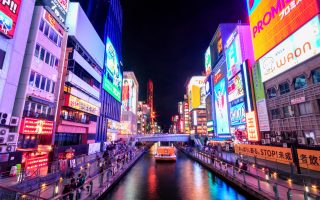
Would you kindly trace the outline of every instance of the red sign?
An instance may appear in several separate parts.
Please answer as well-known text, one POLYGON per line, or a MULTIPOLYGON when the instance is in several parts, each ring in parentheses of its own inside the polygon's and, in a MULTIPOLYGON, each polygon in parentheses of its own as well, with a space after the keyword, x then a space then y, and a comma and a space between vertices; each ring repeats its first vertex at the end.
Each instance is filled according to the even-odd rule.
POLYGON ((248 8, 250 21, 250 24, 253 41, 255 60, 259 59, 268 52, 274 47, 285 39, 293 33, 319 13, 319 9, 318 0, 261 0, 251 1, 247 0, 248 4, 248 8))
POLYGON ((52 121, 43 120, 39 119, 28 118, 24 118, 21 124, 20 129, 20 133, 23 134, 52 134, 53 132, 54 122, 52 121))
POLYGON ((26 163, 25 165, 27 170, 32 170, 48 166, 48 154, 44 154, 46 155, 31 156, 30 158, 26 158, 26 163))
POLYGON ((21 4, 21 0, 1 0, 0 3, 0 32, 9 38, 13 38, 14 33, 17 21, 20 8, 21 4))

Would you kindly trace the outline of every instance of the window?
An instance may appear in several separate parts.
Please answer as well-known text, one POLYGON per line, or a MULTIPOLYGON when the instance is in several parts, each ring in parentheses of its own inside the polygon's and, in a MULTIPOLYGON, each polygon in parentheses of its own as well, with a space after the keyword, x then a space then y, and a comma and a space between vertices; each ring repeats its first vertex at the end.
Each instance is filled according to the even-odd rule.
POLYGON ((272 119, 280 119, 280 110, 278 109, 274 109, 272 110, 271 111, 271 115, 272 119))
POLYGON ((51 55, 50 64, 51 67, 55 66, 54 65, 55 60, 55 56, 51 55))
POLYGON ((35 57, 39 58, 40 48, 40 47, 37 43, 36 46, 34 54, 35 57))
POLYGON ((46 22, 45 24, 45 28, 44 33, 47 37, 49 33, 49 26, 46 22))
POLYGON ((268 98, 271 98, 269 99, 273 98, 277 96, 276 93, 276 89, 274 88, 269 88, 267 91, 268 98))
POLYGON ((290 92, 290 88, 288 82, 285 82, 279 85, 280 93, 282 95, 290 92))
POLYGON ((297 77, 294 79, 294 86, 295 90, 301 89, 306 87, 307 85, 307 83, 305 75, 301 75, 297 77))
POLYGON ((41 88, 41 90, 45 90, 46 80, 46 78, 44 77, 42 77, 41 86, 40 90, 41 88))
POLYGON ((57 41, 58 39, 57 43, 58 47, 62 47, 61 46, 62 37, 58 36, 57 41))
POLYGON ((41 48, 40 57, 40 58, 43 62, 45 55, 45 49, 43 48, 41 48))
POLYGON ((33 71, 32 70, 30 76, 29 81, 29 85, 32 86, 34 85, 35 76, 35 72, 33 71))
POLYGON ((320 68, 317 69, 312 71, 312 75, 313 81, 314 84, 319 83, 320 83, 320 68))
POLYGON ((55 82, 52 82, 51 94, 52 92, 54 95, 55 87, 55 82))
POLYGON ((50 58, 50 54, 47 50, 46 54, 45 63, 49 64, 50 58))
POLYGON ((312 109, 312 105, 311 102, 307 102, 299 104, 299 107, 300 115, 304 115, 311 114, 313 113, 312 109))
POLYGON ((49 92, 50 92, 51 81, 48 79, 47 78, 46 91, 49 92))
POLYGON ((42 107, 40 104, 37 104, 36 109, 36 113, 39 113, 40 115, 42 107))
POLYGON ((6 54, 6 52, 0 49, 0 70, 3 68, 5 56, 6 54))
MULTIPOLYGON (((50 31, 49 38, 50 40, 54 41, 54 37, 56 37, 54 35, 56 34, 54 30, 50 27, 50 31)), ((55 41, 55 43, 56 43, 56 42, 55 41)))
POLYGON ((292 106, 285 106, 283 109, 284 113, 284 117, 287 118, 296 116, 294 114, 294 107, 292 106))
POLYGON ((59 59, 57 57, 55 61, 55 66, 58 67, 59 63, 59 59))
POLYGON ((36 74, 35 83, 35 87, 39 88, 40 86, 40 82, 41 76, 38 74, 36 74))
POLYGON ((42 18, 40 22, 39 29, 42 33, 43 32, 44 26, 45 23, 43 19, 42 18))

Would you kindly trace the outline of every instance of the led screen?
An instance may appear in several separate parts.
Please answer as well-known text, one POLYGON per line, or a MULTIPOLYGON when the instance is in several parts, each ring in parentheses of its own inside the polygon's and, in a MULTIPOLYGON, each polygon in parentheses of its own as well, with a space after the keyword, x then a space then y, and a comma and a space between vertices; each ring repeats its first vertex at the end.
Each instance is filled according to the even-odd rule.
POLYGON ((230 110, 230 114, 231 126, 234 126, 246 124, 246 117, 245 108, 245 104, 246 103, 242 102, 236 105, 231 107, 230 110))
POLYGON ((242 75, 243 74, 239 73, 237 75, 228 82, 228 98, 229 102, 230 102, 239 98, 243 96, 244 96, 244 86, 243 82, 242 75))
POLYGON ((105 90, 118 101, 121 102, 121 98, 122 78, 122 73, 117 53, 109 37, 107 37, 106 46, 106 57, 105 61, 106 73, 104 76, 103 85, 104 90, 105 90))
POLYGON ((259 61, 260 65, 262 81, 264 82, 271 79, 276 76, 286 71, 314 56, 320 53, 320 28, 319 17, 317 16, 314 18, 285 40, 264 56, 259 61))
POLYGON ((137 87, 133 79, 123 79, 122 94, 122 107, 123 111, 130 111, 136 114, 137 108, 137 87))
POLYGON ((215 98, 215 106, 216 118, 217 134, 229 134, 229 127, 228 112, 226 92, 226 86, 225 79, 223 78, 214 86, 215 98))
POLYGON ((206 75, 210 74, 212 69, 211 62, 211 56, 210 47, 206 50, 205 57, 205 67, 206 75))
POLYGON ((5 36, 9 38, 13 38, 15 30, 18 17, 21 4, 21 0, 16 0, 14 1, 0 1, 0 33, 4 34, 5 36))
POLYGON ((247 0, 248 11, 250 20, 250 25, 253 41, 255 60, 257 60, 260 58, 274 47, 285 39, 300 27, 307 22, 319 12, 318 4, 319 0, 247 0))
MULTIPOLYGON (((231 78, 241 70, 241 66, 240 64, 242 63, 241 52, 239 35, 238 34, 235 36, 230 36, 235 38, 233 40, 232 42, 225 52, 226 56, 227 68, 227 76, 229 80, 231 78)), ((232 40, 232 38, 230 39, 229 37, 229 40, 232 40)))

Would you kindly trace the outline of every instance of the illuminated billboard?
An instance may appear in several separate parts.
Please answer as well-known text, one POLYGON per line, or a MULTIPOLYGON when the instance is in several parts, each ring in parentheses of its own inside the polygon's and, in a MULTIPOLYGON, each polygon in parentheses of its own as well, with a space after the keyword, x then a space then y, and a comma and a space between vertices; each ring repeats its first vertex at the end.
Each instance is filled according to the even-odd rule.
POLYGON ((4 34, 5 36, 9 38, 13 38, 16 26, 21 5, 21 0, 17 0, 13 1, 0 1, 0 33, 4 34))
POLYGON ((246 124, 246 118, 245 107, 245 103, 243 102, 240 103, 231 107, 230 108, 230 116, 231 126, 236 126, 246 124))
POLYGON ((241 70, 242 57, 241 54, 240 39, 239 34, 235 31, 229 38, 226 44, 226 51, 225 49, 227 68, 227 78, 229 79, 231 78, 241 70))
POLYGON ((271 79, 280 74, 288 70, 314 56, 320 53, 320 28, 319 17, 317 16, 311 20, 288 38, 281 43, 268 53, 260 59, 261 75, 262 81, 264 82, 271 79))
POLYGON ((52 134, 53 132, 54 122, 45 120, 30 118, 24 118, 21 123, 20 128, 20 133, 23 134, 52 134))
POLYGON ((205 98, 206 94, 205 89, 205 76, 195 76, 190 79, 187 89, 188 91, 188 97, 189 109, 190 111, 194 109, 201 108, 205 108, 205 98))
POLYGON ((243 74, 239 73, 237 75, 228 82, 228 101, 230 102, 235 100, 243 96, 244 96, 244 86, 243 82, 242 75, 243 74))
POLYGON ((136 114, 137 108, 137 87, 133 79, 125 78, 123 79, 122 96, 122 107, 123 111, 130 111, 136 114))
POLYGON ((228 110, 226 92, 227 92, 226 87, 225 78, 222 78, 219 82, 215 84, 214 88, 215 98, 215 108, 216 118, 217 134, 229 134, 229 127, 228 110))
POLYGON ((212 69, 211 62, 211 56, 210 47, 206 50, 205 55, 205 69, 206 75, 209 75, 210 74, 212 69))
POLYGON ((50 9, 62 23, 65 23, 66 18, 68 10, 69 0, 42 0, 45 6, 50 9))
POLYGON ((247 130, 248 140, 251 141, 259 141, 259 131, 257 125, 256 116, 254 111, 252 112, 246 113, 247 130))
POLYGON ((250 25, 253 42, 255 59, 256 61, 260 58, 274 47, 281 42, 307 22, 313 17, 319 13, 318 0, 247 0, 247 4, 250 21, 250 25))
POLYGON ((119 60, 118 59, 118 55, 109 37, 107 37, 106 44, 106 53, 105 51, 106 57, 105 61, 106 73, 103 79, 103 89, 106 91, 118 101, 121 102, 121 98, 122 78, 122 73, 119 60))

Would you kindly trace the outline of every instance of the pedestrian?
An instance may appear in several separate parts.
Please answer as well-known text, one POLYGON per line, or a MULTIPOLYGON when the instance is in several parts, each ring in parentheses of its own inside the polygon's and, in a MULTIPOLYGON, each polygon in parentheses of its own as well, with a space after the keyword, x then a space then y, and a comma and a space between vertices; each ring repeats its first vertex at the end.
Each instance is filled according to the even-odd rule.
POLYGON ((61 199, 66 200, 67 200, 68 194, 70 191, 71 193, 71 185, 70 184, 66 184, 64 187, 63 191, 62 192, 63 198, 61 199))

